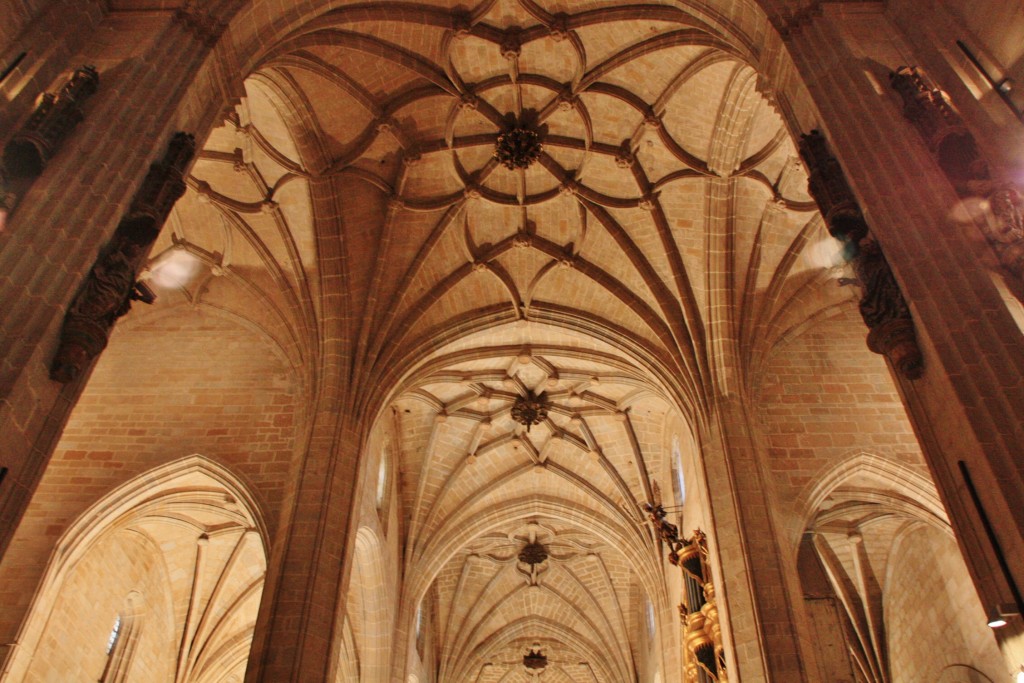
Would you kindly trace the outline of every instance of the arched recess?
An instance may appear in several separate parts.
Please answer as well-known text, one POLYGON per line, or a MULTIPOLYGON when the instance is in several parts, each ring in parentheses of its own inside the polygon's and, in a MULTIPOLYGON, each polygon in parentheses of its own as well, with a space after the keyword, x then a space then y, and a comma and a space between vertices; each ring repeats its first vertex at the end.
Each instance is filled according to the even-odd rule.
POLYGON ((832 468, 807 495, 807 524, 798 552, 797 564, 816 651, 820 676, 825 680, 891 683, 936 679, 944 667, 966 662, 983 667, 1001 660, 990 630, 985 625, 984 614, 954 540, 943 508, 931 483, 907 467, 875 454, 859 453, 832 468))
POLYGON ((101 681, 132 680, 141 675, 150 680, 213 683, 244 671, 266 570, 266 531, 259 507, 241 480, 204 456, 192 455, 144 473, 111 492, 81 515, 59 539, 18 636, 9 668, 0 679, 5 682, 64 680, 82 676, 101 681), (131 648, 116 649, 120 635, 111 632, 130 624, 131 648), (107 676, 112 654, 120 654, 117 678, 107 676))
POLYGON ((888 490, 890 498, 903 500, 917 507, 922 519, 932 518, 933 522, 948 527, 946 514, 933 483, 914 471, 885 457, 862 451, 845 458, 822 475, 803 497, 804 529, 812 526, 814 517, 823 510, 834 508, 839 496, 845 499, 865 494, 853 494, 852 491, 873 491, 877 493, 888 490))
POLYGON ((387 591, 387 578, 384 568, 381 544, 376 534, 366 526, 359 528, 356 537, 352 569, 346 602, 346 612, 339 682, 356 679, 348 678, 353 670, 358 671, 358 681, 382 681, 387 679, 390 664, 392 613, 392 608, 387 591))
POLYGON ((986 624, 988 620, 972 583, 963 559, 950 535, 930 526, 918 523, 906 525, 893 541, 884 584, 883 598, 892 681, 898 683, 917 681, 962 681, 970 683, 1010 679, 993 632, 986 624))

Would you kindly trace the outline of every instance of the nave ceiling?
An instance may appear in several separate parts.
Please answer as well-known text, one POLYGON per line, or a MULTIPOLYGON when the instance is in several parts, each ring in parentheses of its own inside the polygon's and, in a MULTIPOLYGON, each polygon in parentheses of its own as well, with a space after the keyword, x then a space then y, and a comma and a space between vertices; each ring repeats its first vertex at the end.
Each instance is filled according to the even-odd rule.
POLYGON ((403 567, 419 577, 405 586, 400 618, 409 632, 416 605, 429 600, 438 635, 435 651, 444 680, 526 681, 521 655, 537 643, 551 656, 549 680, 628 680, 661 626, 648 633, 639 616, 650 603, 664 629, 674 622, 674 601, 651 569, 661 553, 639 506, 653 497, 652 479, 669 491, 668 443, 707 416, 715 395, 754 392, 761 368, 775 347, 812 321, 848 305, 853 292, 835 285, 839 269, 787 129, 761 87, 748 51, 710 18, 671 2, 642 3, 494 0, 468 8, 449 2, 341 4, 270 48, 246 82, 246 97, 206 142, 146 274, 162 295, 159 303, 125 328, 162 316, 186 323, 194 309, 233 320, 269 339, 311 401, 324 388, 326 367, 345 375, 348 402, 387 425, 399 484, 403 567), (544 152, 529 168, 510 170, 493 159, 495 139, 512 121, 528 121, 540 134, 544 152), (545 391, 552 405, 548 419, 527 431, 509 417, 514 398, 545 391), (545 544, 550 557, 533 569, 516 558, 530 538, 545 544))

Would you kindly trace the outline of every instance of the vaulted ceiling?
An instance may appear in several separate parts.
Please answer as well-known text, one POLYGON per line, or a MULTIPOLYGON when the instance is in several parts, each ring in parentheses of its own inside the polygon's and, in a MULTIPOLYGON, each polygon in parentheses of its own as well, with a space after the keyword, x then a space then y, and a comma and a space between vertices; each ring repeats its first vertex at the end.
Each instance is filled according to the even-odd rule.
POLYGON ((434 601, 441 680, 525 681, 522 655, 539 643, 551 659, 548 680, 632 680, 646 634, 637 621, 646 604, 668 605, 657 571, 658 549, 641 515, 675 425, 701 420, 714 393, 748 390, 777 343, 851 297, 834 283, 833 251, 807 190, 792 140, 760 87, 745 52, 713 18, 669 1, 628 5, 607 0, 487 0, 473 7, 440 1, 343 3, 270 49, 246 83, 247 95, 234 117, 210 136, 154 257, 148 277, 164 292, 162 307, 200 306, 243 322, 271 338, 311 395, 321 381, 326 319, 341 318, 353 385, 389 398, 402 423, 397 445, 406 565, 419 569, 404 598, 434 601), (496 135, 524 119, 539 131, 544 152, 526 169, 509 170, 494 159, 496 135), (548 392, 549 419, 526 430, 509 417, 514 399, 529 392, 548 392), (543 544, 548 558, 533 566, 518 557, 531 541, 543 544))

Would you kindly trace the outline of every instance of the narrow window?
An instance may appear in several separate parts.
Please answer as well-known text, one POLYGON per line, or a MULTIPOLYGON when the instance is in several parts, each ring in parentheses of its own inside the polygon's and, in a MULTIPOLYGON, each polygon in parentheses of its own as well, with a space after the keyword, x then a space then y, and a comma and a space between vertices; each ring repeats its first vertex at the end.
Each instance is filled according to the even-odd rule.
POLYGON ((103 672, 99 678, 99 683, 123 683, 127 680, 139 634, 139 622, 142 604, 141 597, 138 593, 134 592, 128 596, 122 609, 118 614, 115 619, 106 642, 106 653, 107 657, 103 672))
POLYGON ((680 443, 678 435, 674 435, 672 441, 671 463, 672 475, 672 483, 675 500, 675 504, 681 506, 685 504, 686 492, 680 443))
POLYGON ((118 615, 115 620, 107 642, 106 653, 109 656, 112 652, 119 639, 122 620, 120 615, 118 615))
POLYGON ((422 660, 424 650, 423 625, 424 618, 423 611, 423 605, 421 603, 417 610, 415 618, 415 640, 417 652, 422 660))
POLYGON ((646 607, 645 612, 648 641, 653 643, 655 636, 655 618, 654 607, 649 598, 646 601, 646 607))
POLYGON ((388 454, 386 449, 381 452, 376 490, 376 506, 380 511, 383 507, 387 490, 388 466, 388 454))

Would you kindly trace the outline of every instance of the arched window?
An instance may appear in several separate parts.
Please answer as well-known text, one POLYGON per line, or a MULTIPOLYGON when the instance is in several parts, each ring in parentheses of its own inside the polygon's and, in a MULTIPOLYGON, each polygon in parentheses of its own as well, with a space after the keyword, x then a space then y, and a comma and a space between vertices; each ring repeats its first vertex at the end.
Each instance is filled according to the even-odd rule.
POLYGON ((421 603, 418 608, 415 616, 414 625, 414 633, 417 653, 422 659, 423 653, 423 623, 424 619, 423 608, 423 604, 421 603))
POLYGON ((647 631, 647 635, 650 642, 654 642, 656 626, 654 607, 652 603, 648 597, 645 601, 645 620, 647 631))
POLYGON ((139 622, 142 610, 142 596, 138 593, 133 591, 127 597, 120 613, 116 616, 107 640, 106 649, 107 659, 99 683, 122 683, 127 680, 132 661, 132 657, 138 640, 139 622))
POLYGON ((121 623, 121 617, 119 614, 116 618, 109 636, 106 650, 106 654, 109 656, 113 650, 119 639, 121 623))
POLYGON ((389 450, 386 445, 381 451, 378 472, 376 487, 376 508, 383 511, 388 485, 388 470, 389 450))
POLYGON ((680 440, 678 435, 674 435, 672 439, 671 454, 672 485, 675 500, 675 504, 680 506, 685 503, 686 492, 681 451, 680 440))

